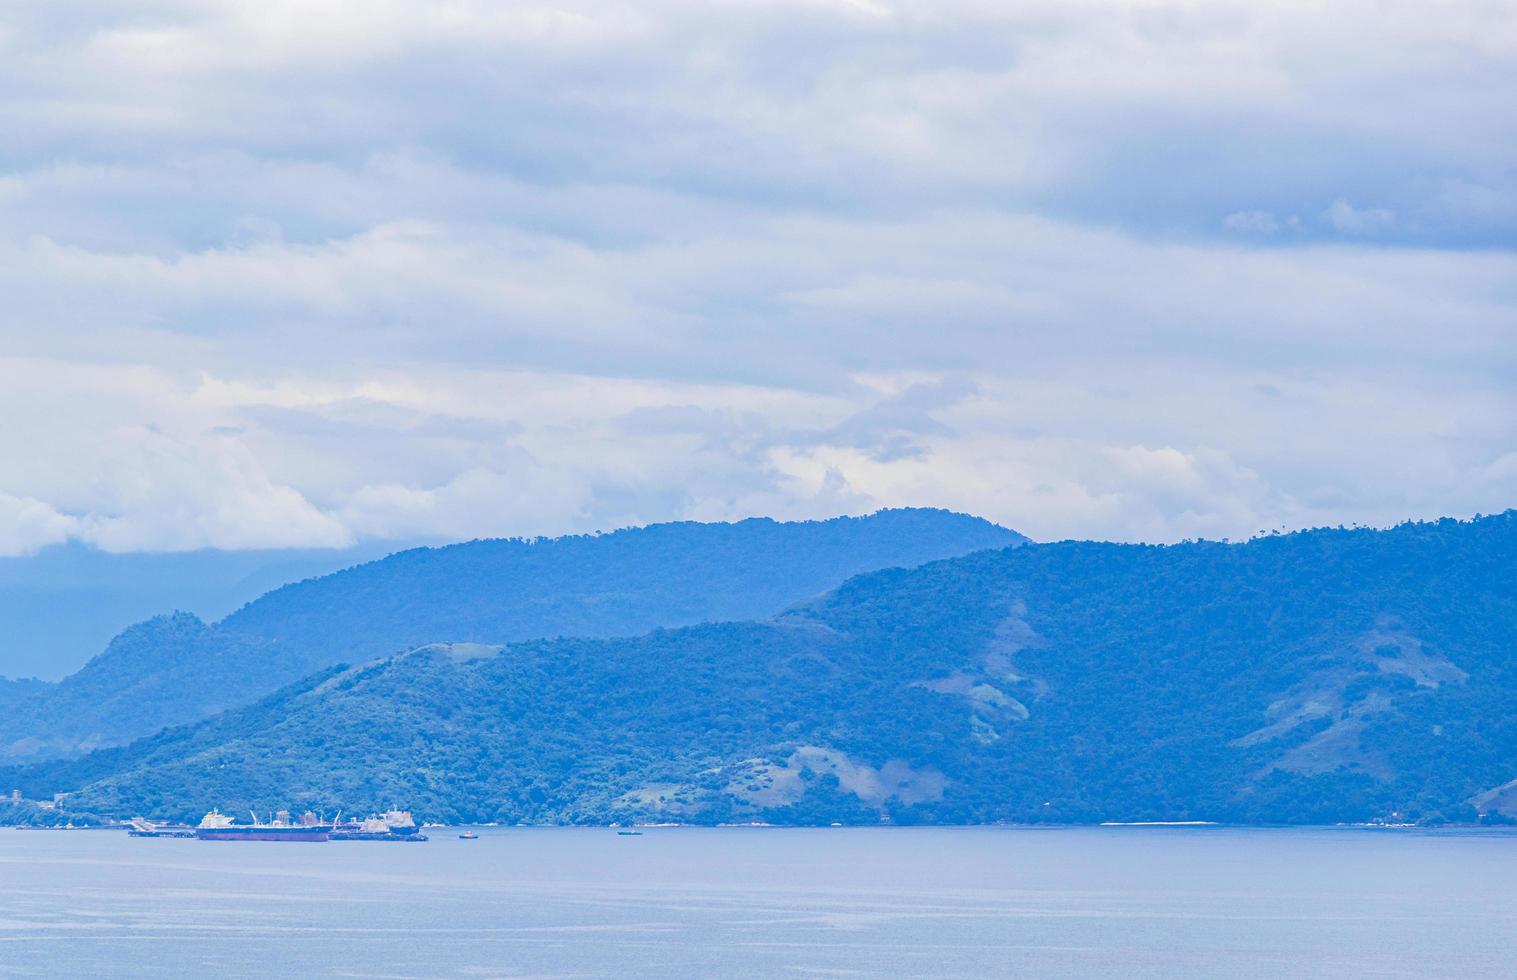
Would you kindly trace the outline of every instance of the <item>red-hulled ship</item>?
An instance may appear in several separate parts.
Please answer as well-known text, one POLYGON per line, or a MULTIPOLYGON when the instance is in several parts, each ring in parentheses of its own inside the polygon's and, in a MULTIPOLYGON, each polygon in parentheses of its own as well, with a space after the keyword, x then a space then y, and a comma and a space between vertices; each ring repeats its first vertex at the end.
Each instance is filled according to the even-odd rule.
POLYGON ((236 824, 231 817, 214 809, 202 819, 194 834, 199 840, 302 841, 323 842, 329 839, 331 825, 319 822, 315 815, 308 812, 297 821, 291 821, 288 811, 280 811, 274 819, 268 822, 260 822, 254 813, 252 824, 236 824))

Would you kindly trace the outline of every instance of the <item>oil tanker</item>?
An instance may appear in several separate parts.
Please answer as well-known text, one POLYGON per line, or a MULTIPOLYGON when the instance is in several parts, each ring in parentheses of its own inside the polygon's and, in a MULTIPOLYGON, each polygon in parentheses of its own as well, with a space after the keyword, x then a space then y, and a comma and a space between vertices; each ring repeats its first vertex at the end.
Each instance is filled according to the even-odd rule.
POLYGON ((418 832, 412 813, 392 808, 380 816, 371 816, 363 821, 344 824, 339 820, 332 827, 330 839, 335 841, 352 840, 425 841, 428 837, 418 832))
POLYGON ((288 811, 281 811, 269 822, 260 822, 255 812, 252 824, 238 824, 230 817, 215 809, 207 813, 195 830, 195 837, 200 840, 279 841, 300 841, 323 842, 329 840, 331 824, 321 823, 314 814, 307 812, 296 821, 291 820, 288 811))

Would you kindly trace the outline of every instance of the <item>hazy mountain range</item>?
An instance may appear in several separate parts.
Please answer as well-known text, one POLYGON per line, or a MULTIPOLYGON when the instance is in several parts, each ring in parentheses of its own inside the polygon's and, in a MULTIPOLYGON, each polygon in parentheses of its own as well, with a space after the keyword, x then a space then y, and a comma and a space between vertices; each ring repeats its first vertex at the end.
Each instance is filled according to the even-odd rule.
MULTIPOLYGON (((1166 547, 1073 542, 996 549, 860 575, 775 615, 618 637, 516 641, 482 632, 308 675, 254 704, 124 746, 0 774, 33 794, 69 789, 76 811, 194 817, 211 805, 362 810, 402 802, 430 818, 538 822, 657 820, 803 823, 1178 820, 1277 822, 1500 820, 1517 813, 1517 511, 1477 520, 1408 524, 1387 531, 1327 529, 1226 544, 1203 541, 1166 547)), ((363 595, 351 578, 338 595, 363 595)), ((290 635, 326 635, 306 625, 290 635)))
POLYGON ((0 761, 73 754, 122 742, 243 705, 330 664, 364 661, 433 641, 507 642, 554 636, 632 636, 663 626, 766 617, 837 585, 855 573, 1021 543, 1023 536, 977 518, 931 510, 891 510, 868 517, 787 523, 758 518, 733 524, 680 523, 553 539, 483 540, 437 548, 420 548, 276 589, 210 626, 188 613, 160 616, 127 629, 75 674, 14 701, 0 720, 0 761))
POLYGON ((420 542, 371 542, 345 549, 202 550, 183 552, 113 554, 74 542, 48 547, 33 555, 0 557, 0 692, 6 675, 56 680, 80 668, 126 626, 173 609, 187 610, 207 619, 219 619, 267 591, 292 581, 325 574, 377 558, 420 542))

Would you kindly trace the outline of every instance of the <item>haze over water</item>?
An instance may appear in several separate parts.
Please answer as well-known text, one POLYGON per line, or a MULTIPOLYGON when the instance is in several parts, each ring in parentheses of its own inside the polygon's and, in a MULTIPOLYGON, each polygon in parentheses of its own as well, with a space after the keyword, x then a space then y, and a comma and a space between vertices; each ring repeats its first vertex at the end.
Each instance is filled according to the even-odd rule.
POLYGON ((439 830, 427 844, 338 843, 303 845, 131 839, 120 833, 0 831, 0 976, 218 977, 304 975, 384 977, 989 977, 1510 977, 1517 966, 1517 834, 1467 831, 1249 830, 1215 828, 951 829, 902 828, 806 830, 670 828, 624 838, 604 829, 487 829, 473 842, 439 830))

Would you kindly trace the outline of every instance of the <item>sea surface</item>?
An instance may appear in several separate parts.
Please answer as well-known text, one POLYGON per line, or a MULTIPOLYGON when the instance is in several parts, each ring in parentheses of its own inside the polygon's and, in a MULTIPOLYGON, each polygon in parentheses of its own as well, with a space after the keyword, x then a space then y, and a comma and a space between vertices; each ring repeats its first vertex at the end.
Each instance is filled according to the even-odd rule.
POLYGON ((1112 827, 1072 829, 972 828, 705 829, 653 828, 634 838, 603 829, 482 829, 472 842, 438 830, 426 844, 366 842, 274 843, 133 839, 120 832, 0 830, 0 977, 706 977, 1517 978, 1517 834, 1499 832, 1112 827))

